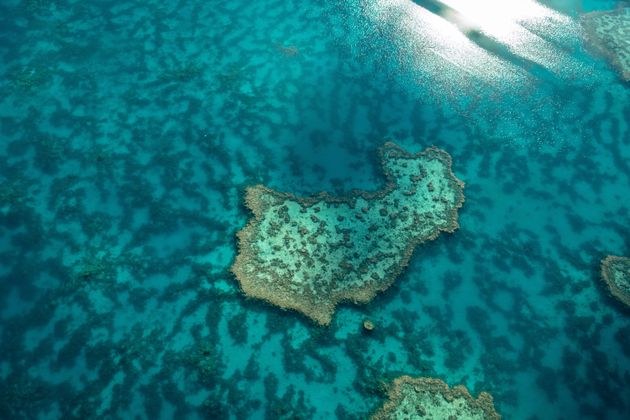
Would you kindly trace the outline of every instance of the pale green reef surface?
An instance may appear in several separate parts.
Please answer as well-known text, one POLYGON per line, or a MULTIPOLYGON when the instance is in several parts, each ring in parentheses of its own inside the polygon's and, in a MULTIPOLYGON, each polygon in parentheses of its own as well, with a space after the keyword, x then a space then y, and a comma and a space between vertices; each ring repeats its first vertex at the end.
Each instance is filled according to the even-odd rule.
POLYGON ((602 262, 602 277, 608 288, 611 294, 630 308, 630 258, 614 256, 607 256, 602 262))
POLYGON ((630 7, 621 7, 613 11, 600 11, 588 13, 582 16, 582 20, 587 44, 606 57, 617 70, 625 81, 630 81, 630 7))
POLYGON ((248 188, 245 202, 255 216, 239 234, 239 253, 232 268, 245 294, 267 301, 282 308, 298 310, 321 325, 329 324, 338 302, 346 300, 361 303, 369 302, 378 292, 387 289, 406 265, 416 245, 435 238, 441 231, 452 232, 458 227, 457 210, 464 202, 463 183, 451 172, 451 159, 447 153, 436 148, 430 148, 419 154, 410 154, 392 143, 386 143, 381 150, 382 165, 387 182, 384 188, 375 192, 355 191, 347 197, 333 197, 325 193, 308 198, 299 198, 290 194, 280 193, 260 185, 248 188))
POLYGON ((372 416, 370 420, 408 420, 412 419, 439 420, 463 419, 470 420, 497 420, 502 417, 495 410, 492 396, 485 392, 481 392, 477 399, 473 398, 465 387, 461 386, 450 387, 443 381, 433 378, 413 378, 406 375, 395 379, 388 389, 389 400, 372 416))

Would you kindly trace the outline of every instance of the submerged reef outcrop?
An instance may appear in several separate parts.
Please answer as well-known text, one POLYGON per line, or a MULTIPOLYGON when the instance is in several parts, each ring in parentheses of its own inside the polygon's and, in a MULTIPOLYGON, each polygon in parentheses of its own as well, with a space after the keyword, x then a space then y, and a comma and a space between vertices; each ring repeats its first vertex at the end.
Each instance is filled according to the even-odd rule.
POLYGON ((601 269, 602 278, 612 295, 627 306, 630 307, 630 258, 626 257, 608 256, 602 260, 601 269))
POLYGON ((304 198, 275 191, 261 185, 249 187, 246 192, 245 203, 255 216, 238 234, 239 251, 232 269, 245 295, 264 300, 285 309, 297 310, 321 325, 329 325, 336 306, 341 301, 367 303, 379 292, 388 288, 406 265, 415 247, 423 242, 436 238, 441 231, 452 232, 458 227, 457 212, 464 202, 463 183, 451 172, 451 158, 447 153, 434 147, 417 154, 410 154, 389 141, 380 149, 382 164, 387 183, 381 190, 374 192, 355 191, 346 197, 334 197, 326 193, 304 198))
POLYGON ((630 7, 621 7, 613 11, 593 12, 584 14, 581 19, 582 25, 584 29, 584 37, 587 45, 591 47, 597 52, 605 56, 618 71, 624 80, 630 82, 630 7))
POLYGON ((407 376, 397 377, 388 387, 387 392, 389 400, 372 415, 371 420, 411 419, 415 418, 438 419, 496 420, 502 418, 495 410, 492 395, 482 391, 477 398, 473 398, 465 387, 461 385, 451 388, 443 381, 433 378, 414 378, 407 376))

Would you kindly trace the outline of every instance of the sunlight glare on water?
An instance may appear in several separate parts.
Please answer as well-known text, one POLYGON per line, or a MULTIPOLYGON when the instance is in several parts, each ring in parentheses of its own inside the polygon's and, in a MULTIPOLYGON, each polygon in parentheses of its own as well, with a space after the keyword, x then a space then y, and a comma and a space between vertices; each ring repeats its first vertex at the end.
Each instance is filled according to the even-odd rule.
POLYGON ((447 6, 454 12, 450 12, 448 18, 459 26, 464 31, 470 30, 479 31, 485 35, 505 45, 515 54, 555 71, 560 71, 558 56, 567 61, 569 57, 546 38, 554 38, 554 32, 559 31, 566 32, 575 32, 575 27, 570 18, 552 10, 534 1, 528 0, 501 1, 497 0, 482 0, 473 2, 462 0, 442 0, 441 3, 447 6))
POLYGON ((506 2, 495 0, 484 0, 472 2, 461 0, 423 1, 414 2, 409 0, 379 0, 367 9, 376 22, 390 21, 397 25, 396 42, 405 46, 400 54, 409 55, 414 71, 427 72, 438 79, 445 74, 451 82, 455 71, 461 84, 462 76, 496 85, 518 86, 531 77, 531 67, 539 68, 561 77, 577 78, 576 73, 583 71, 582 66, 567 51, 578 39, 577 25, 571 18, 531 0, 521 0, 506 2))
POLYGON ((538 22, 549 21, 561 24, 566 24, 570 22, 569 18, 534 1, 526 0, 503 1, 497 0, 480 0, 472 2, 463 0, 441 0, 440 2, 454 10, 463 18, 463 24, 467 24, 474 28, 484 31, 489 35, 503 39, 516 41, 525 34, 519 24, 523 22, 538 22))
POLYGON ((474 43, 455 25, 446 19, 409 0, 378 0, 366 7, 365 12, 374 22, 375 26, 384 26, 391 35, 391 42, 397 45, 400 57, 397 61, 408 67, 404 70, 423 75, 450 85, 455 80, 463 82, 472 80, 492 84, 499 81, 499 76, 514 83, 522 81, 524 76, 518 67, 502 61, 474 43))

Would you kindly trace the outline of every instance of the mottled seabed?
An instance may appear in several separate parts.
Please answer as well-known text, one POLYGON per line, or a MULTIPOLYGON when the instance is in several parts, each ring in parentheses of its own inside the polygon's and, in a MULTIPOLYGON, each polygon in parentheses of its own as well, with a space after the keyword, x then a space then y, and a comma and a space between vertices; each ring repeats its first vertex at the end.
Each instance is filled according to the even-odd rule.
POLYGON ((439 378, 451 386, 462 384, 475 396, 488 391, 503 418, 625 419, 630 411, 630 312, 609 294, 600 278, 600 260, 607 255, 630 255, 630 90, 603 58, 591 55, 580 41, 579 13, 615 8, 615 1, 553 0, 544 11, 522 1, 535 16, 521 20, 487 21, 464 37, 465 23, 440 19, 424 1, 208 1, 204 2, 4 0, 0 10, 0 418, 366 418, 387 399, 380 384, 402 375, 439 378), (237 233, 251 216, 243 204, 244 189, 253 183, 302 196, 323 191, 342 196, 355 188, 375 191, 384 185, 375 151, 388 139, 415 153, 435 144, 452 156, 454 174, 466 183, 466 203, 459 213, 460 230, 420 246, 394 285, 365 306, 340 306, 328 327, 318 327, 305 317, 244 297, 229 269, 235 258, 237 233), (369 335, 361 328, 365 318, 375 323, 369 335))

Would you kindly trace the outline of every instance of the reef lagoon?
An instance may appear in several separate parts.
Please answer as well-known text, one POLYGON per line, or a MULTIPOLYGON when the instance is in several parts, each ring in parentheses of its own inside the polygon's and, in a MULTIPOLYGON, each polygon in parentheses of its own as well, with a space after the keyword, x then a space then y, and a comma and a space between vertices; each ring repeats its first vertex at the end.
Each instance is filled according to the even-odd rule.
POLYGON ((376 418, 630 419, 630 152, 630 2, 601 0, 500 0, 151 1, 3 0, 0 4, 0 419, 359 419, 376 418))

